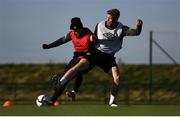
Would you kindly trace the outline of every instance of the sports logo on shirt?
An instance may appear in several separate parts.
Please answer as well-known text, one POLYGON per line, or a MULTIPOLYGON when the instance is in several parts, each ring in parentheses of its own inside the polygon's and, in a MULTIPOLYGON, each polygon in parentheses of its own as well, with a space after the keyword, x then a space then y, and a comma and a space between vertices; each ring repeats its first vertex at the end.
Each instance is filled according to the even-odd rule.
POLYGON ((112 40, 117 39, 119 37, 109 32, 107 33, 103 33, 103 37, 104 35, 107 39, 112 40))

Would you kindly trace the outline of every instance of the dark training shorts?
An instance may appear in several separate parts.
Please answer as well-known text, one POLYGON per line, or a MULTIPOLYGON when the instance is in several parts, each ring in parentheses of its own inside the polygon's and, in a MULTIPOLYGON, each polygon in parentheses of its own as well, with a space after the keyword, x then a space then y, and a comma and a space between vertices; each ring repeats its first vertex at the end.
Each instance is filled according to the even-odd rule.
POLYGON ((111 68, 115 66, 117 66, 115 59, 116 59, 114 56, 114 55, 107 54, 98 50, 97 49, 96 53, 93 54, 92 57, 94 61, 95 65, 96 65, 102 69, 104 70, 104 72, 108 73, 111 68))

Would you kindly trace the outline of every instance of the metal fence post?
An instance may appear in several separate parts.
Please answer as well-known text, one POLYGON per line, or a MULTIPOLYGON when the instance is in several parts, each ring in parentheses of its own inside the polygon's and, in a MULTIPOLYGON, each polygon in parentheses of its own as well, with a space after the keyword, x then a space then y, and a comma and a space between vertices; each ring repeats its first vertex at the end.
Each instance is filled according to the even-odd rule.
POLYGON ((153 52, 152 48, 153 34, 152 30, 151 32, 150 30, 150 35, 149 48, 149 104, 152 104, 152 50, 153 52))

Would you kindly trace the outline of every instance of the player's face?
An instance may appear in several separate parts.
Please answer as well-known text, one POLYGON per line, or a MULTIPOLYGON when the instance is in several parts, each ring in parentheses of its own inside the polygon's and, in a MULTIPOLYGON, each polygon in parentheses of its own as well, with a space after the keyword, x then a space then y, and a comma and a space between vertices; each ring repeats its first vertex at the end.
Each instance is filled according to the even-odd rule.
POLYGON ((78 30, 74 30, 74 31, 76 35, 80 35, 81 34, 83 29, 76 29, 78 30))
POLYGON ((107 20, 106 18, 107 24, 109 27, 110 27, 116 24, 117 20, 118 19, 109 14, 107 14, 107 20))

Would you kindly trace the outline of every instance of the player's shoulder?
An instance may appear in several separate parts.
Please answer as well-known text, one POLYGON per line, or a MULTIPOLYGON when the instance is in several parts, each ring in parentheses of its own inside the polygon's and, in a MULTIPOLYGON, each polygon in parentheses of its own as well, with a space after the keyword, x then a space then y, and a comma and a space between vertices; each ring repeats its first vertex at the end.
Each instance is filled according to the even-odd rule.
POLYGON ((91 30, 89 28, 85 27, 84 26, 84 31, 87 33, 93 34, 91 30))
POLYGON ((129 26, 126 25, 121 22, 118 22, 118 26, 122 28, 124 30, 129 29, 129 26))
POLYGON ((105 22, 107 21, 101 21, 97 24, 100 25, 105 25, 105 22))

